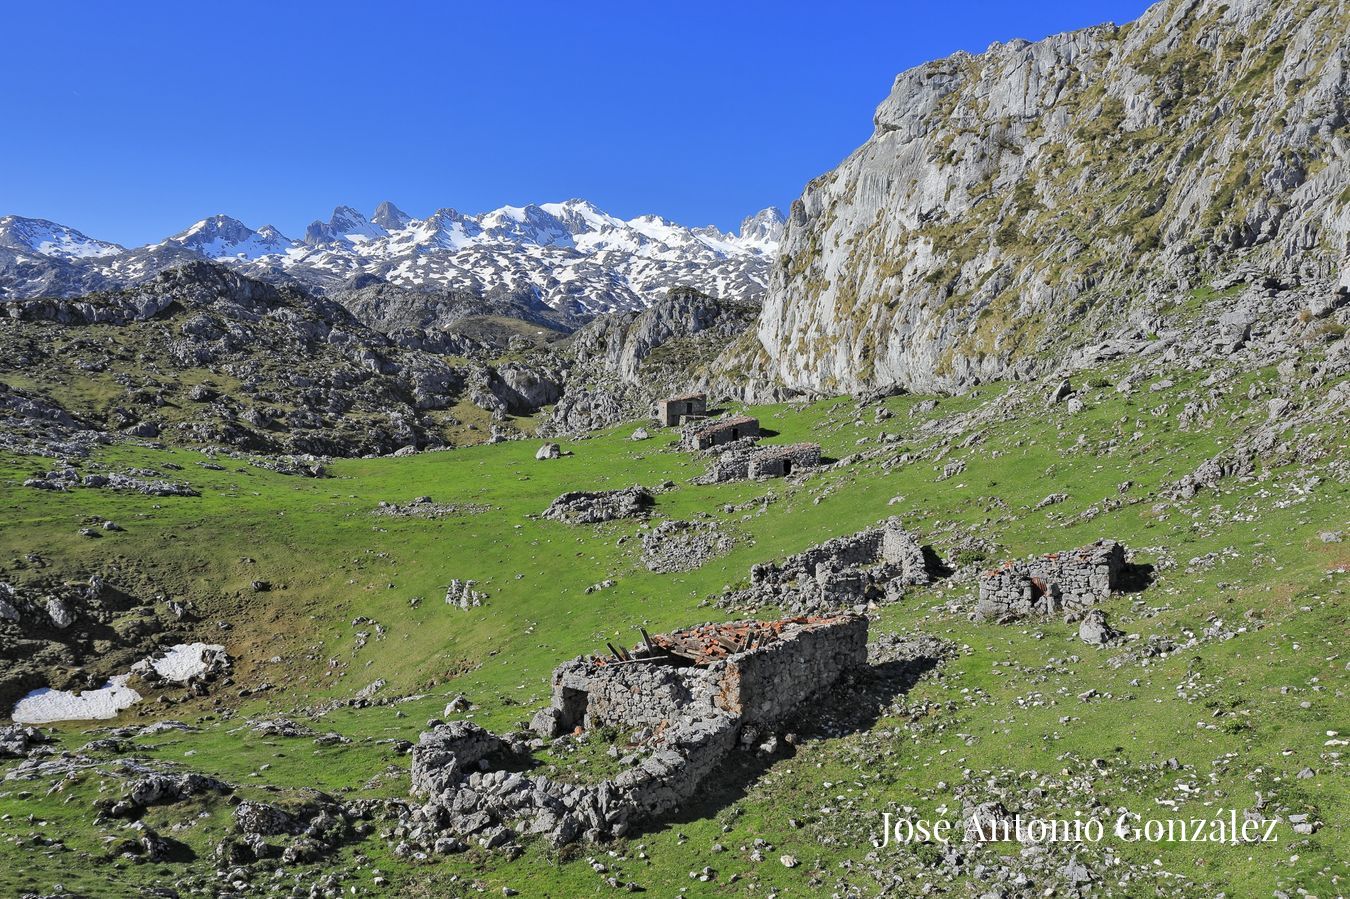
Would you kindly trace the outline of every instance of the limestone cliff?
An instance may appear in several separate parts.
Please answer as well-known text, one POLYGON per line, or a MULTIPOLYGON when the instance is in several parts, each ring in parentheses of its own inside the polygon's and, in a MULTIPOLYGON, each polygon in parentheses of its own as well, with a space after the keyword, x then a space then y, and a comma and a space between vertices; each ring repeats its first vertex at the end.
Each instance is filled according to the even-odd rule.
POLYGON ((962 53, 903 72, 876 113, 874 135, 835 170, 813 181, 794 205, 756 337, 743 340, 723 360, 730 382, 747 376, 807 391, 861 391, 892 386, 952 391, 979 379, 1027 374, 1052 366, 1063 350, 1098 338, 1120 318, 1146 323, 1187 291, 1238 265, 1257 266, 1292 277, 1350 288, 1350 17, 1346 3, 1315 0, 1164 0, 1128 26, 1105 25, 1037 41, 996 44, 978 56, 962 53))

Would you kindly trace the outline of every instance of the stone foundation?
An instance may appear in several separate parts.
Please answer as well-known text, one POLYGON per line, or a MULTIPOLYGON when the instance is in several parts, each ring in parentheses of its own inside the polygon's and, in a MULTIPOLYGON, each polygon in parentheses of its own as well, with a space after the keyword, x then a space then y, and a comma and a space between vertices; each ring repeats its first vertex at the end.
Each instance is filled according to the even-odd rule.
POLYGON ((563 494, 553 501, 543 513, 543 517, 571 524, 597 523, 622 518, 644 516, 654 504, 654 499, 650 491, 643 487, 635 486, 621 490, 594 492, 575 491, 563 494))
POLYGON ((728 607, 775 606, 796 614, 816 614, 847 609, 869 603, 890 601, 902 597, 905 587, 929 585, 948 571, 931 547, 923 545, 893 517, 880 525, 852 535, 833 539, 777 563, 756 564, 750 568, 750 587, 723 596, 719 603, 728 607))

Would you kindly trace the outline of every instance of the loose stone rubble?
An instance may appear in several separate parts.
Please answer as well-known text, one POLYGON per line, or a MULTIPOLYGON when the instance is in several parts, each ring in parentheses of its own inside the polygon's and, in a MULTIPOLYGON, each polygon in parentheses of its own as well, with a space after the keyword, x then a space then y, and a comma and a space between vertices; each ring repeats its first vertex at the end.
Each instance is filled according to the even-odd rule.
POLYGON ((843 616, 705 625, 647 639, 630 653, 613 650, 614 659, 580 657, 554 670, 552 704, 535 716, 531 728, 545 737, 604 726, 641 728, 643 752, 632 753, 633 766, 600 784, 570 784, 518 771, 529 746, 523 739, 505 740, 467 721, 439 724, 422 734, 412 754, 413 795, 426 798, 425 804, 411 812, 411 823, 434 852, 460 851, 470 838, 487 849, 513 846, 517 835, 541 835, 553 845, 620 836, 641 822, 657 819, 689 798, 747 734, 756 743, 759 735, 867 661, 867 621, 862 616, 843 616))
POLYGON ((78 487, 103 489, 138 493, 151 496, 162 496, 197 497, 201 494, 185 483, 159 479, 159 472, 137 471, 126 473, 111 472, 106 474, 97 473, 82 475, 74 468, 67 467, 54 469, 42 475, 26 479, 22 484, 26 487, 46 490, 67 491, 78 487))
POLYGON ((670 520, 640 534, 643 561, 648 569, 655 572, 666 573, 695 570, 711 559, 730 551, 738 541, 733 535, 726 532, 714 521, 670 520))
POLYGON ((727 608, 777 607, 794 614, 815 614, 898 600, 909 586, 927 586, 950 572, 931 546, 921 545, 913 534, 905 530, 899 518, 890 518, 881 524, 850 536, 833 539, 778 563, 756 564, 750 568, 750 587, 725 594, 717 602, 727 608))
POLYGON ((429 496, 420 496, 405 504, 398 504, 382 500, 372 514, 393 517, 411 517, 429 519, 436 519, 461 515, 482 514, 492 509, 491 505, 479 503, 437 503, 429 496))
POLYGON ((653 493, 645 487, 635 486, 621 490, 594 492, 577 491, 565 493, 553 501, 542 515, 547 518, 571 524, 589 524, 624 518, 645 516, 654 503, 653 493))
POLYGON ((975 611, 976 620, 1002 623, 1033 615, 1044 616, 1061 613, 1080 614, 1123 587, 1128 567, 1124 547, 1113 540, 1103 539, 1078 549, 1003 563, 1000 567, 983 573, 979 580, 979 598, 975 611))
POLYGON ((463 580, 456 578, 450 581, 445 596, 445 603, 464 609, 481 606, 489 598, 487 594, 473 589, 477 582, 473 580, 463 580))

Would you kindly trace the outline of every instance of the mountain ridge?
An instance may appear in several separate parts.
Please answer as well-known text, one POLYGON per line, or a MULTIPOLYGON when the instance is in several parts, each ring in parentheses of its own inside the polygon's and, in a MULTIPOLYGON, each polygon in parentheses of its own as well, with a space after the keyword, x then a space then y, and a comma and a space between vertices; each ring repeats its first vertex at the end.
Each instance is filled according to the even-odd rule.
POLYGON ((373 276, 402 288, 479 293, 531 290, 541 302, 566 314, 586 316, 616 310, 643 310, 671 288, 685 286, 738 302, 761 300, 784 219, 772 206, 744 219, 741 232, 723 232, 713 226, 690 228, 651 214, 623 220, 579 198, 561 202, 502 207, 475 215, 444 207, 419 220, 385 200, 370 217, 349 206, 338 206, 327 221, 311 222, 302 238, 291 238, 269 224, 255 229, 224 213, 211 215, 164 240, 128 249, 46 220, 9 216, 0 219, 0 299, 75 295, 133 285, 169 267, 192 259, 208 259, 266 280, 297 283, 318 294, 335 289, 357 276, 373 276))

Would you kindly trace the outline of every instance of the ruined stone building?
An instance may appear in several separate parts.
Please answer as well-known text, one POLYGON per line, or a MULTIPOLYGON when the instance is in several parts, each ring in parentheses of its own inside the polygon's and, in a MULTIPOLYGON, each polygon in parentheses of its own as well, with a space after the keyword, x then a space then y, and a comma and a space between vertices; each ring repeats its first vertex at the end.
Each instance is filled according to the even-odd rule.
POLYGON ((796 709, 827 691, 848 671, 866 664, 867 620, 860 616, 843 616, 709 624, 651 637, 630 652, 611 648, 611 658, 580 657, 554 670, 552 704, 536 715, 531 727, 549 737, 602 726, 639 730, 643 747, 632 755, 632 766, 597 784, 569 783, 520 771, 523 748, 465 721, 437 725, 423 734, 412 752, 412 793, 426 801, 415 813, 422 827, 445 840, 475 840, 487 849, 508 845, 520 834, 539 834, 555 845, 624 835, 635 824, 660 818, 694 795, 720 763, 742 742, 752 744, 796 709))
POLYGON ((1105 599, 1121 587, 1127 565, 1124 547, 1114 540, 1104 539, 1077 549, 1007 562, 981 575, 979 581, 979 599, 975 610, 977 620, 1006 621, 1028 616, 1080 612, 1105 599))
POLYGON ((707 412, 706 393, 687 393, 662 399, 657 402, 657 411, 656 418, 663 426, 670 427, 677 426, 683 423, 686 418, 691 419, 706 416, 707 412))
POLYGON ((761 477, 786 477, 795 471, 819 466, 821 459, 821 450, 819 444, 804 442, 780 446, 766 447, 753 453, 749 460, 748 476, 752 478, 761 477))
POLYGON ((755 418, 743 415, 735 415, 716 420, 692 429, 686 436, 686 442, 692 449, 701 450, 749 438, 758 438, 760 434, 759 421, 755 418))
POLYGON ((717 454, 704 474, 695 479, 695 483, 710 484, 764 477, 785 477, 793 473, 819 467, 821 460, 821 450, 817 443, 797 443, 793 444, 764 447, 748 446, 729 448, 717 454))
POLYGON ((896 600, 902 596, 906 587, 928 585, 949 572, 931 546, 922 545, 895 517, 876 526, 846 537, 835 538, 777 563, 755 564, 750 571, 750 587, 723 595, 720 604, 732 608, 777 607, 796 614, 815 614, 896 600))

